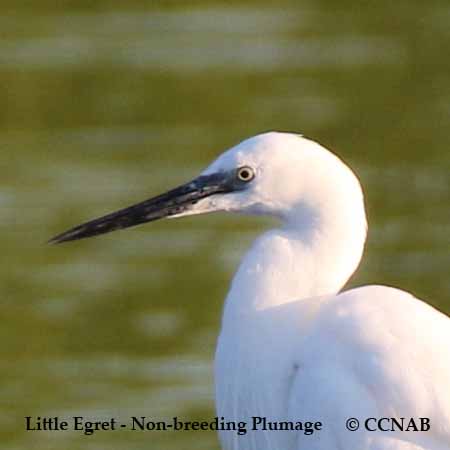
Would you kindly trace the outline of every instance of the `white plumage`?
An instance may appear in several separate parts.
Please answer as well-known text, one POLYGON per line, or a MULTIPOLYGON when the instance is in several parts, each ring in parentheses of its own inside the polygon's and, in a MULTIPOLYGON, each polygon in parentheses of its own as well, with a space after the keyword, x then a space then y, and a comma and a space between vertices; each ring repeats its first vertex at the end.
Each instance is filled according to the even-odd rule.
POLYGON ((227 450, 442 450, 450 448, 450 319, 404 291, 384 286, 369 286, 338 293, 359 264, 366 235, 366 224, 362 192, 356 177, 340 160, 316 143, 293 134, 269 133, 246 140, 220 157, 206 172, 245 166, 253 167, 256 175, 251 188, 238 194, 226 194, 214 200, 214 208, 278 216, 281 221, 280 228, 268 232, 258 239, 243 260, 227 296, 215 363, 217 414, 229 420, 251 421, 251 416, 264 416, 273 421, 322 421, 323 429, 309 436, 294 431, 250 431, 242 437, 227 431, 221 433, 222 447, 227 450), (389 417, 430 418, 431 430, 426 432, 347 431, 346 419, 354 417, 360 419, 389 417))

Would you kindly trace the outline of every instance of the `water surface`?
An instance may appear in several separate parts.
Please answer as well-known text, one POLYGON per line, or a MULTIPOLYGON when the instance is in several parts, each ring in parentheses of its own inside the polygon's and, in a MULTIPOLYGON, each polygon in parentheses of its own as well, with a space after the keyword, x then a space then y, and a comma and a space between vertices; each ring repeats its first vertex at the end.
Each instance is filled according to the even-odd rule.
POLYGON ((220 215, 163 222, 57 248, 45 245, 46 239, 74 224, 145 198, 191 178, 224 149, 253 134, 272 129, 297 131, 316 139, 337 152, 358 173, 365 188, 370 227, 365 259, 349 285, 380 283, 402 287, 449 313, 450 303, 448 235, 449 175, 450 64, 444 49, 449 48, 450 10, 447 2, 378 2, 374 7, 331 1, 311 2, 230 2, 196 1, 188 8, 184 2, 114 2, 60 2, 59 8, 46 1, 28 8, 5 0, 0 17, 0 83, 2 106, 0 113, 0 241, 3 255, 0 278, 2 310, 0 377, 2 445, 7 449, 148 449, 157 450, 219 448, 215 433, 98 433, 88 437, 78 433, 25 433, 23 417, 29 415, 108 417, 150 416, 160 419, 176 415, 188 420, 213 418, 212 362, 224 295, 242 253, 265 224, 258 220, 220 215))

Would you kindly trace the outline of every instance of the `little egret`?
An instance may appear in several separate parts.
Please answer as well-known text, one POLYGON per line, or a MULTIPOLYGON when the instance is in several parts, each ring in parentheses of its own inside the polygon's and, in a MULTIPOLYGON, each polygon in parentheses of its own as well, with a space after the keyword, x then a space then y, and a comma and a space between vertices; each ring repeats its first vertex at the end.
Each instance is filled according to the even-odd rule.
POLYGON ((319 144, 295 134, 271 132, 253 137, 226 151, 194 180, 161 195, 83 224, 55 237, 52 242, 59 243, 97 235, 166 217, 178 217, 215 211, 225 211, 272 216, 280 220, 280 226, 261 235, 243 258, 226 299, 215 364, 217 415, 227 421, 244 422, 249 426, 245 435, 230 431, 220 431, 221 447, 230 450, 450 450, 450 319, 407 292, 384 286, 365 286, 339 293, 357 267, 362 255, 367 229, 362 190, 356 177, 342 161, 319 144), (285 428, 300 422, 322 422, 321 429, 309 435, 304 431, 285 428), (254 417, 264 418, 267 430, 252 430, 254 417), (359 431, 348 431, 347 426, 352 418, 359 419, 359 431), (430 428, 421 430, 421 418, 427 418, 430 428), (395 425, 403 417, 405 432, 395 425))

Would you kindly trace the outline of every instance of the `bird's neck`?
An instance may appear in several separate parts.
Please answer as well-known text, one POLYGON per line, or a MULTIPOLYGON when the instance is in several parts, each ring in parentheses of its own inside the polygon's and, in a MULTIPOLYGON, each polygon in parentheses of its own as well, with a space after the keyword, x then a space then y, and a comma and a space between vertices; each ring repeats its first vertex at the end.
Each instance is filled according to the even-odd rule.
POLYGON ((245 256, 234 278, 225 305, 224 320, 234 321, 240 316, 249 314, 303 299, 337 293, 345 284, 356 269, 362 256, 366 235, 366 222, 362 197, 359 203, 351 208, 345 204, 338 204, 327 209, 327 214, 306 214, 291 218, 283 227, 269 231, 256 240, 251 249, 245 256))

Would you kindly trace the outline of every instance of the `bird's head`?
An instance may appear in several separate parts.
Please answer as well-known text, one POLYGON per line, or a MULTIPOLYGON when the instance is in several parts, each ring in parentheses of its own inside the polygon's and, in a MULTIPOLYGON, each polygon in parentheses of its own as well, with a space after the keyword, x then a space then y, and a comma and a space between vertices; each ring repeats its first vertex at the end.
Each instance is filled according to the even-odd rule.
POLYGON ((297 219, 301 216, 314 214, 332 205, 335 210, 338 202, 346 198, 350 201, 353 194, 362 199, 359 183, 349 168, 330 152, 318 144, 299 135, 287 133, 269 132, 247 139, 222 154, 195 179, 166 193, 75 227, 53 238, 51 242, 58 243, 85 238, 129 227, 167 217, 179 217, 216 211, 226 211, 275 216, 284 220, 297 219))

